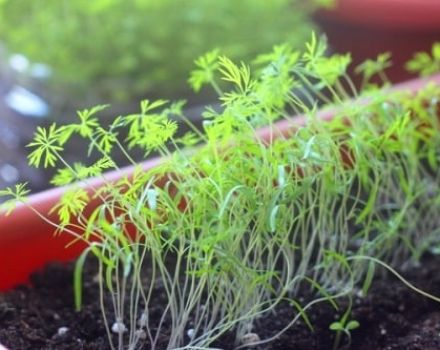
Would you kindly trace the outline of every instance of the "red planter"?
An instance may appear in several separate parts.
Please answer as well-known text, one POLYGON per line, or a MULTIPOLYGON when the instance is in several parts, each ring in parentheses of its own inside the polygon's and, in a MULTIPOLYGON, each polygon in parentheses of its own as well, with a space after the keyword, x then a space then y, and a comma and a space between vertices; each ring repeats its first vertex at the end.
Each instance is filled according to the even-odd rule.
MULTIPOLYGON (((64 234, 54 237, 54 227, 44 221, 26 206, 21 205, 9 216, 0 215, 0 255, 1 259, 0 278, 0 290, 7 290, 20 283, 26 282, 30 273, 42 267, 47 263, 53 261, 67 261, 79 255, 84 246, 78 243, 66 249, 66 244, 71 241, 71 236, 64 234)), ((271 139, 289 135, 306 122, 304 117, 299 116, 288 120, 281 121, 271 128, 263 128, 259 130, 257 136, 268 143, 271 139)), ((65 188, 56 188, 31 196, 27 203, 43 213, 47 213, 59 199, 65 188)), ((433 81, 440 85, 440 74, 427 79, 419 79, 396 85, 393 89, 416 91, 423 87, 429 81, 433 81)), ((134 168, 128 167, 119 172, 114 171, 106 174, 106 179, 110 181, 119 179, 123 175, 131 174, 134 168)), ((318 116, 324 120, 330 120, 335 112, 331 110, 322 110, 318 116)), ((157 158, 143 163, 143 169, 149 169, 160 163, 161 159, 157 158)), ((101 179, 91 179, 88 184, 97 187, 103 184, 101 179)), ((0 350, 6 350, 0 345, 0 350)), ((358 101, 355 103, 363 103, 358 101)))
POLYGON ((413 53, 417 51, 429 51, 433 43, 440 40, 440 0, 336 0, 336 7, 331 10, 320 11, 315 15, 316 20, 328 37, 330 45, 336 52, 351 52, 355 64, 359 64, 367 58, 373 58, 382 52, 388 51, 392 53, 393 66, 389 70, 389 76, 393 82, 400 82, 412 76, 402 68, 405 62, 412 57, 413 53))

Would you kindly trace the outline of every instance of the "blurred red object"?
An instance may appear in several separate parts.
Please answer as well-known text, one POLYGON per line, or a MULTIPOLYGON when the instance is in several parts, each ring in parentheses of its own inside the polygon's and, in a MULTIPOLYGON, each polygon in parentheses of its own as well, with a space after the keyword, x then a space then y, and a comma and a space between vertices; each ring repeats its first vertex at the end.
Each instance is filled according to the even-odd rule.
POLYGON ((388 51, 392 54, 393 65, 388 71, 388 75, 392 82, 399 82, 414 76, 403 69, 404 63, 410 59, 416 51, 430 51, 433 43, 440 40, 440 0, 336 0, 335 8, 328 10, 320 10, 315 15, 315 20, 327 35, 331 48, 336 52, 352 52, 353 68, 368 58, 374 58, 380 53, 388 51))

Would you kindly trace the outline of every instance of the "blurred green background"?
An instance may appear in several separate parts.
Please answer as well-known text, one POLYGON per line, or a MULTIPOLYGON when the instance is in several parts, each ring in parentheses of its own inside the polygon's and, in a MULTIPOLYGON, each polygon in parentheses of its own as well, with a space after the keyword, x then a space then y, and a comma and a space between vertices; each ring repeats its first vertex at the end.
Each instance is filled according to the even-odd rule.
MULTIPOLYGON (((104 122, 120 114, 137 112, 140 99, 187 99, 188 117, 194 120, 200 117, 201 109, 198 105, 216 101, 214 94, 203 90, 198 96, 191 92, 187 80, 195 59, 202 54, 215 48, 232 59, 250 62, 259 54, 270 50, 274 45, 286 42, 301 48, 314 28, 309 16, 316 8, 330 0, 0 0, 0 188, 21 181, 28 181, 34 190, 47 189, 49 173, 42 173, 27 166, 25 145, 29 142, 37 125, 44 125, 54 120, 58 123, 70 122, 78 110, 107 102, 113 106, 100 115, 104 122)), ((72 162, 84 159, 83 146, 79 143, 67 158, 72 162)))
POLYGON ((30 0, 0 0, 0 39, 5 45, 9 53, 21 53, 31 61, 47 64, 54 72, 50 81, 51 99, 57 98, 79 107, 102 102, 125 102, 149 96, 171 98, 191 97, 188 91, 186 80, 196 57, 211 49, 216 48, 233 59, 249 60, 259 53, 269 50, 275 44, 286 42, 301 47, 310 34, 311 24, 307 16, 316 5, 315 1, 283 0, 30 0))

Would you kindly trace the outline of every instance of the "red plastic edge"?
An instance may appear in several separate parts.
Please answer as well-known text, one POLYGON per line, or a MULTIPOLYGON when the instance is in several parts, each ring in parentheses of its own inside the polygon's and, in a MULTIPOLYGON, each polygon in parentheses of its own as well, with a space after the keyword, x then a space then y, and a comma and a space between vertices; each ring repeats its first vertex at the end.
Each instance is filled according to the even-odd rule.
MULTIPOLYGON (((54 227, 45 222, 26 206, 21 205, 9 216, 0 215, 0 256, 1 260, 0 279, 0 290, 7 290, 20 283, 25 283, 31 273, 52 261, 67 261, 77 257, 85 246, 76 244, 68 248, 65 246, 71 241, 71 237, 67 235, 54 236, 54 227)), ((306 123, 306 118, 302 116, 297 116, 287 120, 280 121, 275 126, 260 129, 257 133, 257 137, 264 141, 269 142, 276 138, 290 136, 298 128, 306 123)), ((66 188, 61 187, 42 192, 29 197, 28 204, 43 213, 49 212, 66 188)), ((440 74, 424 79, 417 79, 394 86, 391 90, 406 90, 415 92, 430 82, 440 83, 440 74)), ((119 171, 108 172, 105 176, 107 180, 114 181, 133 172, 134 167, 127 167, 119 171)), ((146 170, 154 167, 161 163, 162 159, 156 158, 142 163, 142 168, 146 170)), ((318 117, 324 120, 330 120, 335 113, 332 109, 319 111, 318 117)), ((103 180, 97 178, 88 180, 88 186, 98 187, 103 184, 103 180)), ((1 345, 0 350, 8 350, 1 345)))

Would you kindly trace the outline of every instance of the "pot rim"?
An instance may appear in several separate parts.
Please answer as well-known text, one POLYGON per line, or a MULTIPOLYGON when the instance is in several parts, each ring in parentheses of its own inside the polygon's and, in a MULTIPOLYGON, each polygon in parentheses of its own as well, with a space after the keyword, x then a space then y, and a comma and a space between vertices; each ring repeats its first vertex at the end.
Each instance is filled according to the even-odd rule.
MULTIPOLYGON (((0 226, 2 230, 0 237, 0 255, 2 259, 2 269, 0 269, 0 290, 5 290, 26 280, 30 273, 50 261, 63 261, 70 260, 79 255, 83 248, 79 243, 65 249, 71 239, 69 235, 63 235, 53 236, 54 227, 41 219, 30 209, 24 205, 19 205, 8 217, 0 213, 0 226)), ((272 138, 289 137, 299 127, 305 124, 308 118, 301 115, 280 121, 271 127, 263 127, 257 131, 257 137, 264 142, 270 142, 272 138)), ((55 205, 62 194, 66 191, 66 187, 58 187, 28 196, 27 203, 41 212, 46 214, 55 205)), ((401 90, 416 91, 431 81, 440 84, 440 73, 427 78, 411 80, 391 87, 392 90, 401 90)), ((111 171, 105 174, 105 180, 110 181, 115 181, 125 175, 130 175, 135 167, 129 166, 117 171, 111 171)), ((163 158, 155 158, 140 163, 142 169, 147 170, 155 167, 162 162, 163 158)), ((324 120, 331 120, 336 111, 332 107, 318 111, 318 117, 324 120)), ((86 189, 92 185, 96 188, 105 184, 101 177, 87 180, 86 189)), ((365 98, 351 103, 366 103, 365 98)), ((56 220, 55 215, 50 218, 56 220)))

